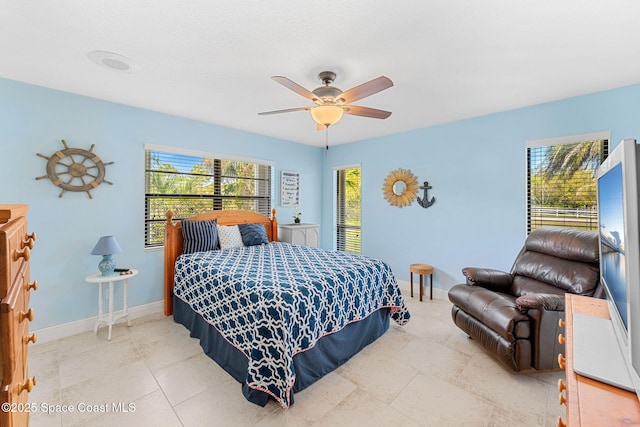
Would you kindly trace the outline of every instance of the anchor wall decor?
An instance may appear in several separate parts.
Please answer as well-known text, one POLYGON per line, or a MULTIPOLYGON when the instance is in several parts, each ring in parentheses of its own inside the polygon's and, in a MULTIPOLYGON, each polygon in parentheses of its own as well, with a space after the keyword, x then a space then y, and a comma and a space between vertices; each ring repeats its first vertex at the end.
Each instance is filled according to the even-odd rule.
POLYGON ((429 182, 425 181, 423 186, 418 187, 423 190, 424 190, 424 196, 423 198, 417 197, 417 203, 424 208, 428 208, 434 204, 436 200, 433 196, 430 201, 428 198, 428 190, 433 188, 427 183, 429 182))

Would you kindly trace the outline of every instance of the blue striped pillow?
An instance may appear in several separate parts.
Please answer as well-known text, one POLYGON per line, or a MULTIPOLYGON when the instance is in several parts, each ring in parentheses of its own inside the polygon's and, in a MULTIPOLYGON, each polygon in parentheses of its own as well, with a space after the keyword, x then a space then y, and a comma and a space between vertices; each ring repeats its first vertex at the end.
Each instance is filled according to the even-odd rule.
POLYGON ((194 221, 186 219, 182 221, 183 249, 183 253, 188 253, 214 250, 218 249, 217 219, 209 220, 194 221))
POLYGON ((269 242, 264 225, 257 223, 250 224, 240 224, 239 227, 243 242, 245 246, 259 245, 269 243, 269 242))

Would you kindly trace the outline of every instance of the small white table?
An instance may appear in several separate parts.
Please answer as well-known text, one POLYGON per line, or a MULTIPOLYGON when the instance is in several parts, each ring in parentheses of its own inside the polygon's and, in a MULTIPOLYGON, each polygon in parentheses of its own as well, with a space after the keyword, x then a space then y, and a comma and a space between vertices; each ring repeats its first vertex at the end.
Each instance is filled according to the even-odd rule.
POLYGON ((98 308, 98 317, 94 329, 96 334, 101 323, 105 323, 109 328, 108 333, 108 340, 111 341, 112 327, 118 320, 127 319, 127 325, 131 327, 131 322, 128 318, 129 314, 128 312, 127 297, 128 279, 138 275, 138 270, 130 269, 131 274, 122 275, 116 274, 109 276, 102 276, 101 273, 95 273, 86 277, 84 281, 91 283, 96 283, 99 285, 98 308), (113 303, 114 295, 114 283, 123 281, 123 309, 116 317, 114 314, 114 307, 113 303), (109 306, 108 315, 105 315, 103 305, 103 284, 108 282, 109 286, 108 302, 109 306))
POLYGON ((313 247, 318 247, 319 243, 319 224, 301 223, 297 224, 279 224, 278 241, 313 247))

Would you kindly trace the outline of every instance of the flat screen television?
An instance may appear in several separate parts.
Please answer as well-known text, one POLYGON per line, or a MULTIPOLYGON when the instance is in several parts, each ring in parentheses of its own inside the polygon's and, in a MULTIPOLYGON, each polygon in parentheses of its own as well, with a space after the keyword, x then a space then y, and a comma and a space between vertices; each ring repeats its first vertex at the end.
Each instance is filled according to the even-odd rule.
POLYGON ((605 289, 613 330, 633 387, 640 398, 640 251, 639 210, 639 184, 640 150, 634 139, 625 139, 620 142, 597 170, 597 187, 600 253, 600 279, 605 289))

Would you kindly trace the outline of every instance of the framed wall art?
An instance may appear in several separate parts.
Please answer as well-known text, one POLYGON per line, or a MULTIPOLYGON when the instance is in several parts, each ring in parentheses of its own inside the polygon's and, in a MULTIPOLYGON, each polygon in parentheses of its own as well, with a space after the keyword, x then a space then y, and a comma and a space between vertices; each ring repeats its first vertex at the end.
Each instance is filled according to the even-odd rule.
POLYGON ((284 207, 289 207, 298 206, 300 201, 300 174, 297 172, 281 170, 280 205, 284 207))

